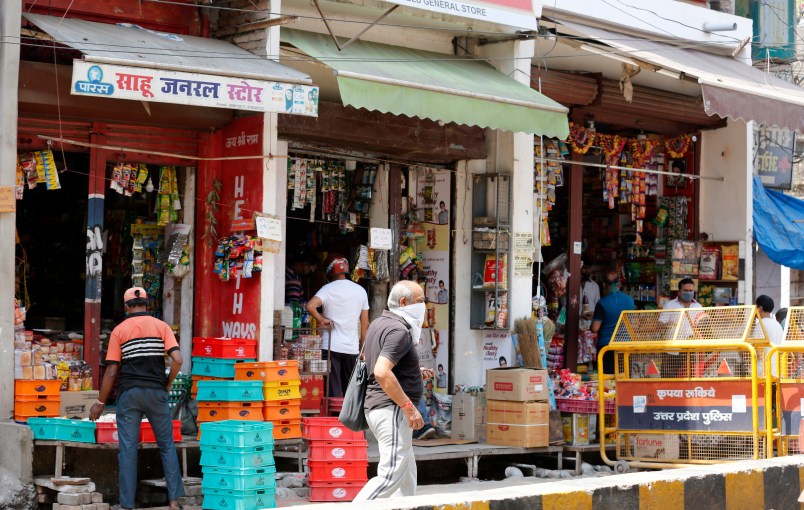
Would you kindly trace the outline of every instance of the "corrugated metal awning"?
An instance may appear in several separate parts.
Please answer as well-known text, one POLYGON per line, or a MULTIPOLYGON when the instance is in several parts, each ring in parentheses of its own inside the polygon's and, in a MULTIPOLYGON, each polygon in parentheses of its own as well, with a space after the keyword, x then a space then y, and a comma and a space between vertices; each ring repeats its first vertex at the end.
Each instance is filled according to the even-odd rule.
POLYGON ((773 75, 762 71, 733 58, 649 40, 563 20, 556 21, 581 36, 596 40, 616 50, 611 53, 611 57, 617 60, 632 57, 637 65, 641 62, 656 66, 655 71, 667 70, 683 76, 696 78, 702 89, 704 107, 707 114, 786 128, 804 133, 804 90, 773 75))
POLYGON ((322 34, 288 29, 282 29, 281 34, 282 41, 291 44, 312 58, 321 62, 336 73, 342 104, 382 112, 507 131, 539 134, 564 139, 569 133, 567 108, 497 70, 485 61, 357 40, 340 52, 331 38, 322 34))
POLYGON ((205 74, 210 75, 298 84, 311 84, 309 76, 270 59, 256 55, 223 40, 155 32, 132 24, 104 24, 77 19, 25 13, 24 17, 44 31, 58 42, 82 52, 86 61, 98 63, 205 74))

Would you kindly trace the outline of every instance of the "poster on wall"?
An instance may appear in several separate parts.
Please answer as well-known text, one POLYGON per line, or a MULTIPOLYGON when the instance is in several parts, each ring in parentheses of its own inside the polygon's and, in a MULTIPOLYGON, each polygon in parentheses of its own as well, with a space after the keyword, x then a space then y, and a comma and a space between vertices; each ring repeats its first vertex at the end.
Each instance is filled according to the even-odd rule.
POLYGON ((451 204, 451 177, 449 172, 421 167, 414 168, 416 179, 416 205, 417 215, 425 232, 424 240, 418 241, 416 247, 423 260, 423 273, 426 279, 425 294, 427 305, 427 322, 432 332, 433 355, 435 359, 434 369, 436 373, 434 392, 448 394, 450 358, 449 346, 450 302, 450 238, 451 220, 450 212, 451 204))
POLYGON ((516 353, 513 342, 510 335, 507 331, 484 331, 482 350, 483 356, 482 366, 483 372, 482 379, 484 385, 487 370, 497 368, 503 368, 509 366, 513 366, 516 353))

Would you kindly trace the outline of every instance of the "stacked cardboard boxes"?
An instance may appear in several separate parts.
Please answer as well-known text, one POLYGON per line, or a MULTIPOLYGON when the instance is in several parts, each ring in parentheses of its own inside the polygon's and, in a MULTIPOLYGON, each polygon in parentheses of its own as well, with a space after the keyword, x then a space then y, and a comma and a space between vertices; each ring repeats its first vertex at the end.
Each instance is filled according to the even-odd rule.
POLYGON ((545 447, 549 445, 549 406, 547 402, 549 395, 547 371, 517 367, 513 368, 491 369, 487 371, 486 440, 488 444, 521 447, 545 447))
POLYGON ((481 443, 485 442, 486 436, 486 397, 484 391, 474 392, 459 391, 453 395, 452 404, 452 424, 451 435, 453 439, 468 440, 473 440, 481 443))

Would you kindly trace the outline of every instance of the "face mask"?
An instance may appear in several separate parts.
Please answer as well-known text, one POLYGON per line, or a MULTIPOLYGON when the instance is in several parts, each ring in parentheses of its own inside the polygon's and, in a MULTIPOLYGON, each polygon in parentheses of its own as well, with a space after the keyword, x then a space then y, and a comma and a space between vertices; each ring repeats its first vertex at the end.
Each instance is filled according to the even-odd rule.
POLYGON ((421 331, 426 312, 426 307, 424 303, 416 303, 400 307, 392 311, 402 317, 408 324, 411 328, 411 337, 415 345, 418 344, 421 335, 421 331))
POLYGON ((689 303, 693 300, 694 292, 695 291, 684 291, 680 292, 680 297, 682 301, 689 303))

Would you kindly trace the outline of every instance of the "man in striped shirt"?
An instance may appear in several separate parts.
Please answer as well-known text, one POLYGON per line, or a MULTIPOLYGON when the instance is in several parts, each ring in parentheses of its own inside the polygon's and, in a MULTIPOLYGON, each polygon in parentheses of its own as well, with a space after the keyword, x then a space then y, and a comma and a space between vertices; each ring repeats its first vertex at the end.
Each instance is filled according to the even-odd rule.
POLYGON ((90 410, 90 420, 98 420, 116 380, 119 376, 119 394, 117 400, 116 414, 119 444, 119 496, 121 509, 134 509, 137 484, 137 458, 141 421, 143 416, 147 418, 154 432, 160 452, 167 486, 171 509, 178 509, 178 499, 184 495, 184 489, 172 433, 172 424, 168 401, 169 389, 183 362, 177 342, 169 325, 151 316, 148 312, 148 295, 142 287, 134 287, 127 290, 124 295, 125 310, 128 317, 112 331, 106 358, 106 370, 101 387, 98 401, 90 410), (170 357, 170 373, 165 375, 165 353, 170 357))

